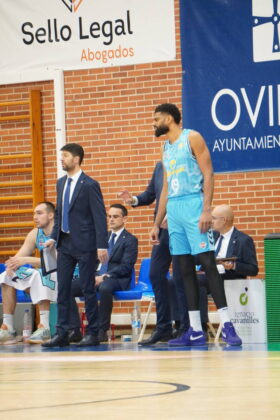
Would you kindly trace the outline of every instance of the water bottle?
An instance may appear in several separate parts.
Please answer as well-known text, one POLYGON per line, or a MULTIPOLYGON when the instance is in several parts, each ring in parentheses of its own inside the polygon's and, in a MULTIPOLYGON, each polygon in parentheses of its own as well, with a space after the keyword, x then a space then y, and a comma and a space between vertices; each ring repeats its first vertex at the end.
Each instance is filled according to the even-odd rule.
POLYGON ((32 333, 32 325, 31 314, 29 309, 25 309, 23 320, 23 342, 25 342, 28 340, 32 333))
POLYGON ((140 336, 141 324, 141 316, 139 307, 140 306, 135 303, 131 315, 132 334, 132 341, 134 342, 138 342, 139 334, 140 336))
POLYGON ((112 331, 111 326, 107 332, 108 340, 108 344, 111 344, 112 338, 112 331))
POLYGON ((81 315, 81 332, 83 336, 85 336, 88 323, 85 310, 83 308, 81 315))

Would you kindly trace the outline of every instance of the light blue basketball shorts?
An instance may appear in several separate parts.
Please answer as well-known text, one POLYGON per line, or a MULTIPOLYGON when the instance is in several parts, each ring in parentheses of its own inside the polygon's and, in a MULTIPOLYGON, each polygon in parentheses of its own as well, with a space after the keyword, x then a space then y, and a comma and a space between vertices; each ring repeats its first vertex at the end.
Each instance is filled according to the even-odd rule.
POLYGON ((181 197, 169 198, 167 204, 167 214, 169 237, 169 246, 171 255, 179 255, 190 254, 194 255, 214 250, 214 239, 212 230, 210 229, 205 233, 201 233, 198 226, 203 207, 203 196, 200 192, 199 194, 186 195, 181 197))

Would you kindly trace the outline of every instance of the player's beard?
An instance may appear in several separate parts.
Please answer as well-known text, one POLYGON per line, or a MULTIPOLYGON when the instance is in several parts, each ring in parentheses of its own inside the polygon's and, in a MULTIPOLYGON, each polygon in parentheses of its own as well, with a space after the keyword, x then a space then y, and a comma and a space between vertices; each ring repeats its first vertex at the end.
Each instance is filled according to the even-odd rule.
POLYGON ((159 137, 168 133, 169 131, 169 127, 166 125, 162 125, 158 127, 155 130, 155 136, 158 137, 159 137))

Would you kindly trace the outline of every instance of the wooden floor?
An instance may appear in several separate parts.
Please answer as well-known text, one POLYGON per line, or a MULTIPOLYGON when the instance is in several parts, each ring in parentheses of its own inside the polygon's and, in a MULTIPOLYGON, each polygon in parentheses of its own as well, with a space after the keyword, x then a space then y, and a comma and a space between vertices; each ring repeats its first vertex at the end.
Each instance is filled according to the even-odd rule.
POLYGON ((79 350, 73 346, 64 350, 42 350, 40 346, 17 345, 0 347, 0 420, 30 420, 37 419, 66 420, 109 419, 119 420, 156 419, 239 419, 280 419, 280 345, 273 346, 269 349, 264 345, 244 345, 241 350, 213 344, 203 348, 170 350, 164 343, 148 348, 139 348, 131 343, 119 343, 111 345, 102 345, 93 351, 79 350))

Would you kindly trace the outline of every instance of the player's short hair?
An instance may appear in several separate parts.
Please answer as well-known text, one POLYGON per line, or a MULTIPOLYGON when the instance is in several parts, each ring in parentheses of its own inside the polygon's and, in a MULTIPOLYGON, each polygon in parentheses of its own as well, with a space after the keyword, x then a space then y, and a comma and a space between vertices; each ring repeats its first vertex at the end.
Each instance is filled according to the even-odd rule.
POLYGON ((41 201, 43 202, 39 202, 37 205, 37 206, 41 204, 45 204, 47 209, 47 212, 50 213, 55 213, 55 206, 52 202, 48 201, 41 201))
POLYGON ((161 113, 165 113, 171 115, 173 118, 175 123, 178 124, 180 123, 181 119, 181 115, 180 111, 176 105, 171 103, 165 103, 160 105, 155 108, 155 113, 159 112, 161 113))

